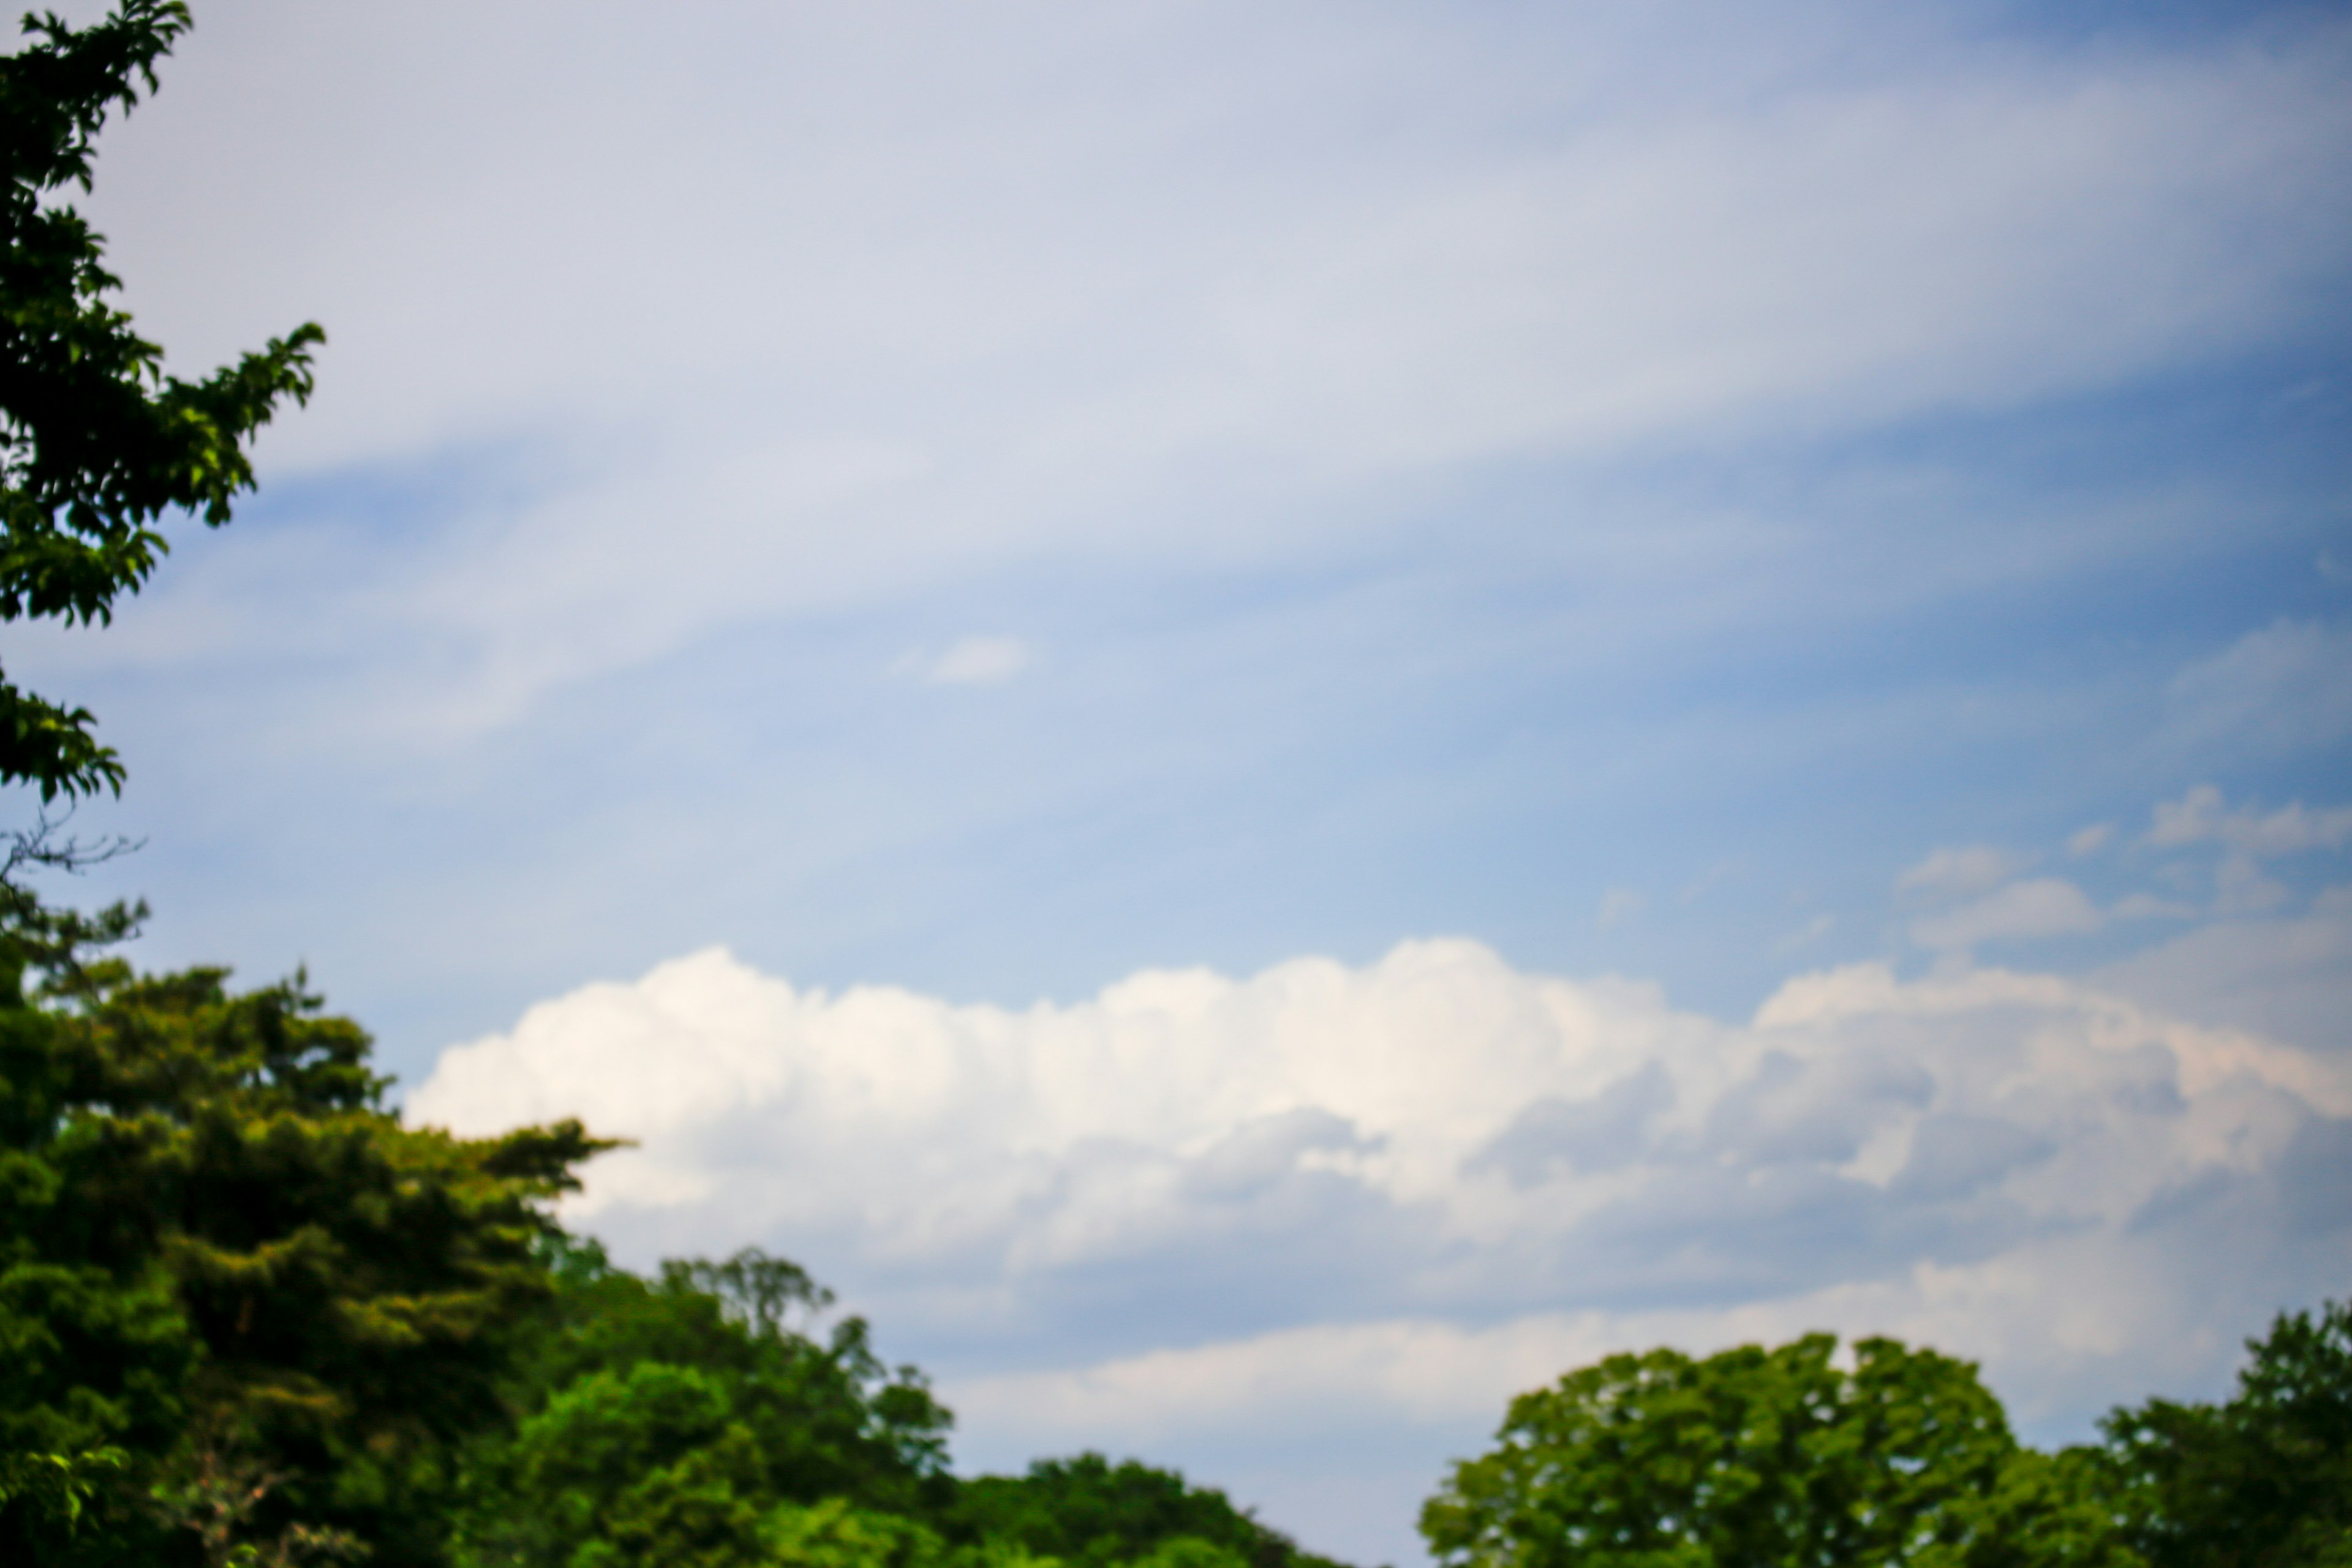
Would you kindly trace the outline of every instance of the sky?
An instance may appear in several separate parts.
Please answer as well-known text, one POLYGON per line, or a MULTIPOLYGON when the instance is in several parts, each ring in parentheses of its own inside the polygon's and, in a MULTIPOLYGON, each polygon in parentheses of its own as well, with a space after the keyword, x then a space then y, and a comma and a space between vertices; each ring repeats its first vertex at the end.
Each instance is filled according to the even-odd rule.
POLYGON ((601 1162, 567 1215, 634 1264, 755 1244, 802 1260, 940 1384, 967 1470, 1092 1447, 1180 1465, 1322 1552, 1411 1564, 1417 1503, 1494 1429, 1508 1396, 1612 1349, 1889 1331, 1976 1358, 2032 1440, 2076 1441, 2116 1402, 2218 1394, 2269 1316, 2352 1289, 2352 19, 2337 5, 2143 4, 1224 5, 331 6, 205 4, 152 100, 107 132, 87 199, 139 326, 192 374, 310 319, 327 327, 316 397, 258 442, 259 489, 219 533, 182 524, 163 570, 103 631, 8 628, 11 678, 96 711, 131 784, 73 824, 145 844, 55 895, 152 900, 142 963, 226 963, 257 984, 295 970, 374 1032, 410 1117, 476 1132, 572 1113, 639 1145, 601 1162))

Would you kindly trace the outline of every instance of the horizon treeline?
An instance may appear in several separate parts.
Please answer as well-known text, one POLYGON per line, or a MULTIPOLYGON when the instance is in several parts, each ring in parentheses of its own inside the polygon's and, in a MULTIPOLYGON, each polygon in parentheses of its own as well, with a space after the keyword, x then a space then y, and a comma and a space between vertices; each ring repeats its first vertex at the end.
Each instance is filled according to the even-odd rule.
POLYGON ((1209 1490, 1169 1472, 1088 1455, 1038 1463, 1025 1477, 959 1479, 948 1468, 949 1416, 915 1368, 880 1363, 863 1319, 832 1314, 832 1298, 794 1264, 749 1249, 721 1263, 675 1261, 649 1279, 614 1267, 594 1241, 562 1231, 546 1210, 601 1143, 570 1122, 475 1141, 404 1125, 368 1064, 369 1037, 293 983, 233 994, 218 969, 146 977, 87 944, 126 931, 19 900, 0 917, 0 1561, 50 1563, 729 1564, 811 1563, 917 1568, 1057 1563, 1075 1568, 1332 1568, 1209 1490))
MULTIPOLYGON (((279 1566, 357 1562, 424 1568, 1337 1568, 1212 1489, 1142 1462, 1088 1454, 1037 1461, 1024 1476, 958 1477, 950 1466, 950 1415, 916 1367, 884 1363, 867 1327, 793 1262, 753 1249, 636 1275, 553 1221, 551 1206, 604 1143, 572 1121, 473 1140, 402 1123, 362 1030, 294 982, 235 993, 218 968, 146 976, 104 949, 130 932, 130 910, 95 918, 47 909, 14 883, 0 913, 0 1562, 279 1566)), ((1455 1463, 1421 1515, 1432 1553, 1457 1568, 1620 1568, 1918 1564, 1925 1568, 2315 1568, 2352 1563, 2352 1306, 2279 1316, 2224 1405, 2151 1402, 2111 1414, 2100 1442, 2045 1454, 2020 1444, 1972 1363, 1885 1339, 1741 1347, 1700 1360, 1669 1349, 1612 1357, 1514 1401, 1491 1452, 1455 1463)))

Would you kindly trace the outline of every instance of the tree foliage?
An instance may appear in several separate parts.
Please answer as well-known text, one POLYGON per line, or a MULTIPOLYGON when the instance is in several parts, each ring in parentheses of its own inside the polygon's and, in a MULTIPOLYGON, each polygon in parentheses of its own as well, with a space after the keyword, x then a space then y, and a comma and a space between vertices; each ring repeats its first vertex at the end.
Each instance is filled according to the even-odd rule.
MULTIPOLYGON (((254 481, 245 446, 285 398, 305 401, 312 387, 310 354, 324 334, 310 323, 194 382, 165 373, 162 348, 133 331, 130 316, 107 300, 121 285, 104 267, 102 239, 59 194, 91 185, 94 142, 112 111, 128 112, 156 84, 155 65, 191 23, 183 0, 125 0, 100 23, 77 30, 52 15, 26 17, 26 47, 0 59, 0 621, 48 617, 80 626, 110 620, 115 598, 143 584, 168 547, 157 525, 170 511, 191 511, 214 527, 229 521, 235 498, 254 481)), ((120 788, 124 773, 114 751, 97 742, 91 713, 37 696, 0 676, 0 783, 31 784, 46 800, 120 788)))
POLYGON ((54 954, 45 974, 0 936, 0 1474, 58 1477, 47 1495, 20 1481, 0 1513, 0 1558, 110 1561, 134 1551, 165 1560, 218 1535, 223 1550, 304 1531, 367 1541, 385 1563, 435 1562, 459 1445, 503 1419, 502 1385, 528 1307, 550 1289, 536 1247, 550 1226, 543 1207, 597 1145, 572 1122, 472 1142, 401 1125, 367 1063, 368 1037, 293 983, 233 994, 217 969, 142 978, 119 960, 54 954))
POLYGON ((2131 1534, 2154 1568, 2352 1568, 2352 1302, 2338 1302, 2311 1313, 2281 1314, 2265 1338, 2249 1342, 2251 1357, 2232 1398, 2220 1406, 2156 1400, 2112 1415, 2105 1428, 2130 1504, 2131 1534))
POLYGON ((671 1262, 652 1280, 613 1268, 594 1244, 557 1239, 548 1255, 558 1289, 527 1321, 507 1392, 520 1422, 513 1435, 475 1454, 459 1560, 474 1563, 766 1563, 797 1509, 831 1500, 877 1517, 913 1518, 934 1513, 952 1493, 943 1443, 950 1418, 912 1367, 887 1368, 872 1353, 866 1323, 850 1316, 816 1333, 831 1298, 796 1266, 750 1248, 721 1263, 671 1262))
POLYGON ((646 1568, 675 1563, 738 1568, 1334 1568, 1234 1507, 1223 1493, 1130 1459, 1115 1465, 1097 1454, 1036 1463, 1025 1476, 957 1479, 946 1468, 947 1414, 913 1367, 887 1368, 874 1355, 863 1320, 831 1317, 832 1297, 794 1264, 750 1248, 720 1262, 673 1261, 650 1279, 614 1268, 594 1242, 557 1237, 546 1252, 559 1289, 532 1316, 509 1388, 516 1426, 474 1449, 456 1561, 468 1568, 646 1568))
POLYGON ((1460 1463, 1423 1512, 1423 1533, 1448 1568, 2352 1568, 2352 1302, 2278 1317, 2267 1337, 2253 1342, 2234 1397, 2221 1405, 2155 1400, 2108 1417, 2105 1443, 2045 1454, 2018 1446, 1971 1364, 1883 1339, 1859 1342, 1846 1368, 1829 1336, 1813 1335, 1774 1349, 1748 1345, 1698 1361, 1672 1350, 1613 1356, 1514 1401, 1492 1452, 1460 1463))
POLYGON ((1986 1568, 2131 1563, 2096 1495, 2084 1496, 2086 1460, 2032 1454, 2015 1444, 2000 1407, 1967 1363, 1882 1338, 1861 1341, 1843 1365, 1831 1335, 1812 1335, 1774 1349, 1748 1345, 1699 1360, 1672 1350, 1613 1356, 1513 1401, 1493 1452, 1461 1463, 1423 1513, 1423 1531, 1440 1560, 1454 1568, 1806 1568, 1848 1564, 1986 1568))
POLYGON ((1080 1568, 1147 1562, 1180 1568, 1335 1568, 1328 1560, 1300 1551, 1293 1541, 1234 1506, 1222 1490, 1189 1485, 1181 1474, 1130 1459, 1114 1465, 1101 1454, 1087 1453, 1067 1458, 1037 1460, 1023 1477, 981 1477, 963 1485, 956 1502, 951 1527, 961 1535, 1006 1543, 1080 1568))

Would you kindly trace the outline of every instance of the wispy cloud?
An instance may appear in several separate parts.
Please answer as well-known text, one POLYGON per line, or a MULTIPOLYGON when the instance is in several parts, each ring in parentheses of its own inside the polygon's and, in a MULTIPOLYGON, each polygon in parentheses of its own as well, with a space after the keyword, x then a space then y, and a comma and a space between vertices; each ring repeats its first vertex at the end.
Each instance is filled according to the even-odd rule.
POLYGON ((2106 919, 2076 885, 2056 878, 2017 882, 1957 909, 1918 919, 1909 927, 1913 940, 1925 948, 1962 951, 1988 942, 2084 933, 2099 930, 2106 919))
POLYGON ((2152 809, 2148 842, 2158 847, 2175 847, 2216 839, 2242 856, 2261 858, 2283 857, 2315 849, 2338 848, 2352 840, 2352 806, 2310 809, 2298 801, 2265 813, 2250 807, 2230 812, 2221 789, 2209 784, 2195 786, 2178 801, 2159 802, 2152 809))
MULTIPOLYGON (((649 32, 625 5, 519 6, 499 25, 430 3, 383 14, 268 5, 205 23, 166 92, 110 143, 100 207, 150 327, 192 357, 277 328, 292 300, 336 332, 316 405, 271 432, 265 458, 280 475, 410 462, 482 440, 536 443, 578 480, 508 500, 386 584, 331 584, 305 600, 322 628, 441 651, 391 676, 405 690, 366 712, 448 708, 452 722, 502 723, 564 683, 647 661, 747 619, 840 606, 1069 543, 1157 558, 1313 544, 1337 525, 1324 499, 1475 464, 1872 429, 1939 411, 2009 407, 2291 331, 2347 243, 2328 212, 2352 123, 2337 86, 2347 35, 2321 26, 2271 46, 2114 54, 2092 78, 2063 56, 1969 47, 1853 7, 1840 26, 1879 45, 1824 50, 1709 3, 1561 32, 1500 13, 1429 18, 1218 6, 1079 26, 1044 11, 983 22, 947 6, 916 25, 775 6, 737 16, 719 50, 698 29, 649 32), (550 25, 572 41, 561 80, 537 68, 550 25), (1611 92, 1612 49, 1652 86, 1611 92), (1307 128, 1379 123, 1412 133, 1334 137, 1307 128), (1654 70, 1661 32, 1680 66, 1654 70)), ((2181 678, 2197 713, 2318 658, 2287 631, 2211 678, 2181 678)))
POLYGON ((2095 854, 2112 841, 2115 836, 2115 828, 2111 823, 2098 823, 2084 826, 2070 836, 2066 841, 2069 853, 2078 858, 2095 854))
POLYGON ((2168 735, 2175 743, 2189 746, 2225 743, 2271 753, 2294 753, 2336 742, 2352 734, 2352 627, 2341 623, 2284 616, 2268 626, 2250 632, 2222 650, 2188 665, 2174 678, 2168 694, 2168 735))
POLYGON ((1613 931, 1638 918, 1646 908, 1647 900, 1634 889, 1613 887, 1604 890, 1595 918, 1595 929, 1604 932, 1613 931))
POLYGON ((1937 848, 1897 877, 1896 889, 1947 896, 1979 893, 2000 884, 2031 863, 2027 858, 1988 846, 1937 848))
POLYGON ((924 678, 935 684, 970 686, 998 685, 1013 679, 1029 668, 1033 659, 1029 646, 1020 638, 1007 636, 975 636, 961 639, 933 658, 921 661, 924 678))

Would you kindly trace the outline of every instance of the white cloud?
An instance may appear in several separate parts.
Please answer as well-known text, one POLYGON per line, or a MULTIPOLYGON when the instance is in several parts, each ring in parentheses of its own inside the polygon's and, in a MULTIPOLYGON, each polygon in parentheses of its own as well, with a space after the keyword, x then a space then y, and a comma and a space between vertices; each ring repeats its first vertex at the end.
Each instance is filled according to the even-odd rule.
POLYGON ((1637 890, 1613 886, 1604 891, 1595 919, 1596 929, 1604 931, 1612 931, 1637 918, 1646 906, 1646 900, 1637 890))
POLYGON ((2023 868, 2025 862, 2020 858, 1990 846, 1937 848, 1899 876, 1896 889, 1947 896, 1958 896, 1982 892, 1998 885, 2023 868))
POLYGON ((2194 917, 2198 911, 2189 906, 2146 893, 2126 896, 2117 900, 2107 913, 2116 920, 2186 919, 2194 917))
POLYGON ((1815 943, 1835 928, 1837 921, 1833 915, 1824 912, 1814 916, 1802 926, 1786 935, 1774 944, 1773 951, 1776 955, 1783 957, 1815 943))
POLYGON ((1141 973, 1072 1006, 964 1007, 885 987, 805 993, 711 951, 534 1007, 511 1033, 451 1049, 407 1106, 411 1118, 473 1131, 571 1113, 640 1146, 598 1162, 572 1215, 632 1243, 720 1248, 757 1237, 801 1250, 906 1311, 1016 1343, 1108 1355, 1345 1319, 1654 1304, 1694 1293, 1726 1301, 1773 1300, 2007 1256, 2055 1230, 2110 1236, 2198 1182, 2271 1183, 2302 1128, 2352 1112, 2346 1067, 2243 1035, 2191 1026, 2057 980, 1989 971, 1908 983, 1872 964, 1792 980, 1743 1028, 1671 1011, 1647 988, 1520 974, 1473 942, 1419 942, 1360 971, 1304 958, 1239 982, 1201 971, 1141 973))
POLYGON ((2224 811, 2224 798, 2218 787, 2208 784, 2193 787, 2178 802, 2158 802, 2152 809, 2152 824, 2147 841, 2160 847, 2179 847, 2213 836, 2224 811))
POLYGON ((2284 617, 2271 626, 2246 635, 2224 651, 2183 667, 2168 692, 2168 731, 2176 743, 2192 747, 2230 745, 2241 753, 2249 749, 2286 753, 2329 744, 2352 733, 2352 626, 2284 617))
POLYGON ((804 1258, 877 1319, 892 1347, 942 1372, 967 1461, 1001 1466, 1083 1444, 1211 1459, 1215 1475, 1324 1545, 1371 1540, 1398 1553, 1416 1493, 1521 1390, 1603 1350, 1663 1341, 1701 1346, 1817 1327, 1901 1333, 1980 1358, 2027 1423, 2072 1431, 2115 1400, 2210 1387, 2271 1309, 2352 1285, 2335 1193, 2352 1149, 2352 1058, 2193 1024, 2063 979, 1981 969, 1910 982, 1871 963, 1793 978, 1743 1026, 1676 1012, 1647 986, 1522 973, 1473 942, 1410 942, 1362 969, 1307 957, 1238 980, 1201 970, 1141 972, 1074 1005, 965 1006, 888 987, 803 991, 713 950, 534 1006, 511 1031, 448 1050, 406 1114, 475 1132, 571 1113, 640 1146, 598 1161, 569 1214, 636 1259, 760 1242, 804 1258))
POLYGON ((1953 910, 1915 920, 1910 928, 1913 940, 1925 948, 1960 951, 1990 941, 2096 931, 2105 922, 2105 917, 2077 886, 2059 879, 2038 879, 2011 884, 1986 897, 1953 910))
POLYGON ((2153 808, 2149 843, 2168 848, 2216 838, 2241 857, 2274 858, 2316 849, 2342 847, 2352 836, 2352 806, 2311 810, 2297 801, 2266 814, 2249 807, 2230 813, 2222 791, 2207 784, 2194 787, 2177 802, 2158 802, 2153 808))
POLYGON ((2100 823, 2084 826, 2068 837, 2067 846, 2069 852, 2076 858, 2083 858, 2095 853, 2105 846, 2114 837, 2114 826, 2108 823, 2100 823))
POLYGON ((2304 915, 2221 922, 2201 927, 2100 971, 2094 978, 2098 986, 2210 1026, 2254 1031, 2319 1052, 2342 1055, 2352 1047, 2352 886, 2324 890, 2304 915))
POLYGON ((2252 856, 2276 857, 2315 848, 2340 848, 2352 835, 2352 806, 2309 812, 2298 801, 2266 815, 2243 814, 2226 822, 2222 828, 2224 839, 2235 849, 2252 856))
POLYGON ((2292 897, 2291 889, 2265 874, 2252 857, 2243 853, 2231 853, 2224 857, 2215 870, 2215 913, 2227 917, 2268 913, 2284 906, 2292 897))
POLYGON ((935 684, 960 685, 994 685, 1009 681, 1028 668, 1033 659, 1028 646, 1020 638, 1003 636, 982 636, 964 638, 925 665, 925 677, 935 684))
POLYGON ((1668 1343, 1696 1352, 1824 1330, 1850 1336, 1880 1333, 1931 1344, 1982 1363, 2028 1431, 2107 1397, 2124 1357, 2147 1386, 2179 1386, 2205 1373, 2221 1340, 2200 1314, 2205 1304, 2180 1290, 2179 1261, 2115 1237, 2034 1241, 1993 1262, 1948 1267, 1925 1262, 1894 1278, 1731 1306, 1528 1313, 1488 1327, 1424 1317, 1310 1326, 1109 1360, 1091 1366, 972 1376, 948 1389, 961 1417, 1011 1451, 1050 1451, 1107 1441, 1147 1451, 1193 1433, 1232 1428, 1244 1421, 1319 1436, 1367 1422, 1416 1422, 1489 1428, 1511 1396, 1617 1350, 1668 1343))

